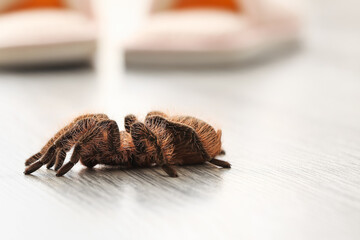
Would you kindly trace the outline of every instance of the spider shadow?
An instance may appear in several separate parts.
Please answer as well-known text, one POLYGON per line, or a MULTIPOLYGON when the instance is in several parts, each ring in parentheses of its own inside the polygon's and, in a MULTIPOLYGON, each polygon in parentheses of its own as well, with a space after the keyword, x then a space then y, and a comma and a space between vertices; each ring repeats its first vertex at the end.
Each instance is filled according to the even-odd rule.
POLYGON ((72 171, 63 177, 57 178, 51 173, 41 177, 33 176, 32 179, 50 189, 56 197, 71 204, 75 204, 87 205, 91 207, 108 206, 106 205, 114 206, 124 199, 131 199, 139 203, 147 205, 151 207, 158 205, 165 201, 171 204, 180 204, 180 198, 183 205, 184 198, 191 202, 191 199, 208 199, 215 195, 222 186, 223 175, 229 170, 218 168, 210 164, 204 164, 202 165, 186 166, 176 167, 180 177, 176 178, 168 177, 161 168, 147 168, 125 169, 114 167, 100 167, 91 169, 83 168, 79 171, 72 171))

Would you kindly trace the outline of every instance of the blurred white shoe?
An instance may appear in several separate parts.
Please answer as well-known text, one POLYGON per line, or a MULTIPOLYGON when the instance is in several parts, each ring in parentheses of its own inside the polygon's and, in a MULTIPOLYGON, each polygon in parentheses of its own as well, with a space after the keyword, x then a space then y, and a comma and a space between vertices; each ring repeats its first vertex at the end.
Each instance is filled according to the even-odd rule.
POLYGON ((150 13, 145 25, 138 34, 127 42, 125 48, 125 60, 127 65, 171 65, 175 66, 212 65, 223 64, 246 61, 275 51, 298 42, 300 29, 299 18, 296 9, 286 8, 276 0, 154 0, 150 13))
POLYGON ((91 4, 91 0, 1 0, 0 7, 0 67, 27 66, 50 66, 77 63, 90 61, 96 48, 97 33, 95 20, 92 14, 91 4))

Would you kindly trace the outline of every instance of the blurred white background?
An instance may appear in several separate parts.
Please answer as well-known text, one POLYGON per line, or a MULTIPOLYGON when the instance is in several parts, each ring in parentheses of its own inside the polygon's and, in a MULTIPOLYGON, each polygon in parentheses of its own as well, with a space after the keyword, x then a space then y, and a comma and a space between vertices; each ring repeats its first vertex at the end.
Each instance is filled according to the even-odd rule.
POLYGON ((360 209, 360 151, 359 147, 360 137, 360 27, 359 2, 354 0, 338 1, 315 0, 303 2, 304 24, 301 47, 276 57, 227 67, 207 68, 124 68, 122 45, 145 21, 149 3, 141 0, 125 1, 107 0, 95 2, 99 23, 100 37, 98 50, 94 62, 94 68, 73 68, 38 70, 0 70, 0 85, 1 132, 0 137, 0 207, 3 239, 59 239, 79 237, 89 239, 107 238, 138 239, 201 239, 359 239, 360 209), (98 169, 89 172, 79 165, 66 177, 55 178, 53 171, 42 169, 32 176, 22 175, 24 160, 34 153, 67 121, 84 112, 104 112, 119 123, 121 129, 124 115, 132 113, 142 116, 154 109, 194 115, 210 122, 223 130, 223 144, 227 154, 224 159, 232 163, 233 169, 226 171, 208 165, 179 168, 180 179, 165 178, 158 169, 113 171, 98 169))

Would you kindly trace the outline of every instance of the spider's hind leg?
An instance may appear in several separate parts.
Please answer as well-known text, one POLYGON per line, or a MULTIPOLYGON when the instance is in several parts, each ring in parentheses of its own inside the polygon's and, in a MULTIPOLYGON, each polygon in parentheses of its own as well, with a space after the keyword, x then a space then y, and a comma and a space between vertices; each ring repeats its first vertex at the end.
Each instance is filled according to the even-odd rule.
POLYGON ((176 171, 171 165, 166 164, 162 166, 162 169, 171 177, 178 177, 178 175, 176 171))
POLYGON ((215 165, 218 166, 222 167, 223 168, 231 168, 231 164, 230 163, 226 161, 220 160, 213 158, 215 159, 213 159, 209 161, 210 163, 215 165))

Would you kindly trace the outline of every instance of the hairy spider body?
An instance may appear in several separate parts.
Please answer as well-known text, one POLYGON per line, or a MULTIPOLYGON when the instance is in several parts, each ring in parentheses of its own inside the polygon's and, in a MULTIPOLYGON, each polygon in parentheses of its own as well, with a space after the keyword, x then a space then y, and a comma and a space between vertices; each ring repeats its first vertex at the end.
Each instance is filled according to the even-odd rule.
POLYGON ((26 168, 24 174, 30 174, 44 165, 57 171, 56 176, 62 176, 67 172, 79 161, 87 167, 91 168, 98 164, 121 166, 127 168, 161 166, 169 176, 176 177, 177 173, 171 165, 187 165, 208 162, 226 168, 230 168, 230 163, 214 158, 218 155, 225 154, 221 147, 221 130, 216 131, 213 127, 201 120, 188 116, 169 116, 161 112, 154 111, 147 114, 144 123, 138 121, 135 115, 129 115, 125 117, 125 131, 120 131, 116 122, 110 119, 104 114, 91 114, 83 115, 75 119, 68 125, 55 134, 41 150, 25 161, 26 168), (63 165, 67 152, 74 146, 73 153, 69 162, 63 165))

